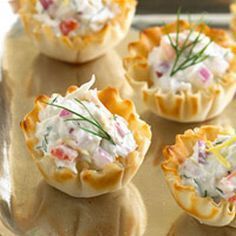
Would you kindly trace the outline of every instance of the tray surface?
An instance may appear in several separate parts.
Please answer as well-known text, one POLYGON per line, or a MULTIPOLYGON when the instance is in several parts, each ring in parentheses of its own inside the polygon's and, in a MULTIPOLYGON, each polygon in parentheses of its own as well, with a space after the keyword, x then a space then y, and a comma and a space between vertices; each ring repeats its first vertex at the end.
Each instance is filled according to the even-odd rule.
MULTIPOLYGON (((164 120, 145 110, 139 95, 133 92, 124 78, 124 72, 121 57, 127 54, 127 43, 138 38, 138 32, 131 30, 128 36, 116 49, 109 52, 104 56, 94 61, 81 65, 72 65, 50 59, 38 53, 27 36, 23 32, 21 25, 18 21, 8 34, 5 41, 5 51, 3 59, 3 79, 0 83, 0 150, 1 154, 0 165, 0 215, 1 219, 0 230, 0 235, 6 236, 15 235, 43 236, 47 235, 86 236, 162 236, 167 235, 184 236, 195 235, 199 236, 208 235, 234 235, 236 230, 230 227, 216 228, 202 225, 184 213, 177 205, 172 197, 166 184, 159 164, 162 160, 161 150, 167 144, 173 144, 176 134, 182 133, 187 129, 200 126, 204 123, 181 124, 164 120), (48 186, 42 179, 27 150, 19 124, 24 115, 32 109, 34 97, 40 94, 50 94, 54 92, 64 93, 67 87, 73 84, 79 85, 89 80, 92 74, 96 74, 97 80, 95 85, 98 89, 111 85, 119 89, 123 97, 130 98, 136 103, 139 115, 151 125, 153 134, 151 146, 144 162, 131 184, 117 192, 91 199, 78 199, 72 198, 48 186)), ((236 98, 219 117, 203 124, 214 124, 226 126, 236 126, 235 112, 236 108, 236 98)))

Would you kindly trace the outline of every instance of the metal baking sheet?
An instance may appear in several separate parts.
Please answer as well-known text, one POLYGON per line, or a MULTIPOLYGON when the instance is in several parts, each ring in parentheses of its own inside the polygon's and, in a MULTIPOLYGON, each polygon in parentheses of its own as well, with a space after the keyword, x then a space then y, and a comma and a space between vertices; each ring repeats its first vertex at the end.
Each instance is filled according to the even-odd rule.
POLYGON ((183 124, 167 121, 158 117, 145 109, 139 95, 133 92, 124 78, 124 72, 121 58, 127 54, 127 43, 138 38, 138 31, 131 30, 126 39, 114 50, 109 51, 106 55, 94 61, 80 65, 72 65, 54 60, 39 54, 23 31, 20 22, 15 22, 5 39, 2 67, 3 78, 0 84, 0 189, 0 235, 5 236, 19 235, 40 236, 54 235, 63 236, 144 236, 206 236, 235 235, 236 230, 230 227, 216 228, 202 225, 184 213, 177 205, 172 197, 166 184, 160 166, 162 156, 161 152, 163 147, 174 142, 176 134, 182 133, 187 129, 206 124, 214 124, 226 126, 236 126, 235 112, 236 108, 236 98, 226 109, 221 116, 204 123, 183 124), (101 88, 109 85, 116 86, 124 97, 132 99, 136 104, 141 117, 151 125, 153 136, 151 146, 142 166, 130 185, 120 191, 91 199, 75 199, 60 192, 47 185, 43 180, 26 149, 23 136, 18 124, 24 115, 32 109, 34 97, 40 94, 50 94, 54 92, 64 93, 67 87, 73 84, 79 85, 89 80, 93 73, 97 78, 96 87, 101 88))

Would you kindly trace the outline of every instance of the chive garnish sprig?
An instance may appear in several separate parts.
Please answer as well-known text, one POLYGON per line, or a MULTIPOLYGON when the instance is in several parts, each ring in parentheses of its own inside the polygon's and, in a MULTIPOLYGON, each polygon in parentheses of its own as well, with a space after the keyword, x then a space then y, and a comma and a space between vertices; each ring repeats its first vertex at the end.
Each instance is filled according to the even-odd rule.
POLYGON ((180 23, 180 11, 179 9, 177 13, 176 30, 176 37, 174 41, 168 33, 167 36, 173 49, 174 49, 176 55, 175 60, 170 73, 170 76, 173 76, 180 71, 181 71, 206 60, 206 59, 210 56, 205 54, 205 52, 208 47, 212 42, 212 40, 209 41, 200 51, 196 52, 194 52, 194 50, 199 42, 201 42, 201 37, 202 29, 200 29, 198 33, 191 43, 189 40, 193 34, 196 28, 196 26, 192 26, 192 27, 189 31, 185 40, 184 41, 182 46, 179 45, 180 23), (184 54, 186 58, 183 61, 183 56, 184 54))
POLYGON ((63 109, 75 115, 77 118, 66 119, 65 121, 78 121, 80 129, 81 129, 89 133, 102 138, 108 141, 114 145, 115 145, 115 143, 109 133, 103 128, 101 124, 92 114, 84 103, 78 99, 73 99, 78 103, 85 109, 89 116, 90 117, 87 117, 71 109, 61 105, 57 104, 55 104, 55 100, 54 100, 50 103, 48 103, 46 104, 60 109, 63 109), (97 128, 97 131, 86 128, 82 126, 81 125, 80 121, 86 122, 92 125, 97 128))

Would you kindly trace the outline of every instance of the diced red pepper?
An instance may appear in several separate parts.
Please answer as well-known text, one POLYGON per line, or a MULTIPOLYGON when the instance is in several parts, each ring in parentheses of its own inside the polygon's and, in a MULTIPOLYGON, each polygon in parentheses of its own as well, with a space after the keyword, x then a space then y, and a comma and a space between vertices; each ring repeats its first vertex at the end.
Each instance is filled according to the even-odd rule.
POLYGON ((234 195, 234 196, 229 198, 228 201, 231 202, 235 202, 236 200, 236 195, 234 195))
POLYGON ((40 0, 40 2, 44 9, 47 10, 49 7, 53 2, 53 0, 40 0))
POLYGON ((60 160, 70 160, 69 156, 66 154, 65 154, 64 150, 60 147, 56 147, 58 148, 55 148, 51 150, 51 154, 56 157, 60 160))
POLYGON ((71 148, 70 147, 63 144, 61 144, 56 147, 52 148, 50 154, 51 152, 51 155, 60 160, 69 161, 73 161, 76 157, 77 159, 78 154, 77 151, 71 148))
POLYGON ((67 36, 70 32, 78 28, 79 27, 79 23, 75 20, 71 19, 67 20, 65 20, 60 23, 60 27, 59 25, 61 31, 63 35, 67 36))

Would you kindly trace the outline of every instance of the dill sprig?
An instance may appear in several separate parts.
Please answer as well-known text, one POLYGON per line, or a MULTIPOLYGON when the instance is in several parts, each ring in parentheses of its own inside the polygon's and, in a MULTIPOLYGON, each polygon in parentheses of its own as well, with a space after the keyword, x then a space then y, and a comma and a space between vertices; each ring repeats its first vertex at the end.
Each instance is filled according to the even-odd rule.
POLYGON ((196 27, 192 27, 189 31, 188 35, 184 41, 182 46, 179 45, 179 41, 180 25, 179 26, 180 20, 180 10, 178 10, 177 14, 176 37, 174 41, 168 33, 167 36, 173 49, 174 49, 176 55, 175 60, 170 73, 170 76, 173 76, 178 72, 185 69, 197 64, 205 60, 210 56, 206 55, 205 52, 208 47, 212 42, 212 40, 209 41, 200 51, 196 52, 194 52, 194 50, 199 42, 203 39, 200 38, 202 32, 201 28, 198 33, 191 43, 189 40, 191 37, 196 27), (183 59, 182 55, 186 55, 186 57, 182 62, 181 60, 183 59))
POLYGON ((75 101, 81 105, 85 109, 89 116, 90 117, 87 117, 71 109, 61 105, 57 104, 54 103, 54 99, 51 103, 47 103, 47 105, 53 106, 58 108, 63 109, 73 114, 79 118, 67 119, 64 121, 81 121, 86 122, 96 127, 97 129, 97 131, 92 130, 81 126, 81 123, 79 123, 79 128, 89 133, 107 140, 113 144, 114 146, 115 144, 115 143, 112 138, 109 134, 110 133, 106 132, 100 123, 91 113, 84 103, 78 99, 75 99, 75 101))

